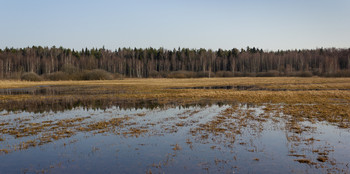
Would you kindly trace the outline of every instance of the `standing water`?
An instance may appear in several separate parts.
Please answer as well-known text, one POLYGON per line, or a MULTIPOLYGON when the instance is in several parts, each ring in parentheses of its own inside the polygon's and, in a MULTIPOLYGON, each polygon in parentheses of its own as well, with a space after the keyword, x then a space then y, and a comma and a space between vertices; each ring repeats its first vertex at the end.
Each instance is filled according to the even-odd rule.
POLYGON ((244 104, 226 105, 196 105, 186 107, 173 105, 168 107, 136 108, 124 108, 115 106, 104 109, 95 109, 79 107, 57 112, 47 111, 39 113, 23 111, 1 111, 0 116, 0 173, 34 173, 38 172, 59 173, 182 173, 307 173, 350 173, 350 129, 343 129, 326 122, 311 122, 307 120, 297 120, 278 109, 270 110, 268 105, 252 106, 244 104))

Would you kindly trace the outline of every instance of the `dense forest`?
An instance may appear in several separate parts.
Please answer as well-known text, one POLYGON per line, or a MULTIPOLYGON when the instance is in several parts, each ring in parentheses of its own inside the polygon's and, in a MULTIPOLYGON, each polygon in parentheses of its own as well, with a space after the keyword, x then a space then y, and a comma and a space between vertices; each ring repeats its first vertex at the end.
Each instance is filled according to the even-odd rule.
POLYGON ((350 49, 323 48, 310 50, 265 51, 256 48, 252 48, 225 50, 219 49, 215 51, 203 49, 193 49, 181 48, 170 50, 162 48, 157 49, 151 48, 144 49, 120 48, 114 51, 108 50, 104 48, 83 49, 78 51, 73 49, 34 46, 20 49, 10 48, 0 49, 0 79, 19 79, 24 73, 31 72, 53 80, 64 80, 63 76, 67 76, 97 70, 107 72, 115 77, 155 78, 162 77, 178 78, 187 77, 216 77, 251 76, 319 76, 339 77, 350 76, 350 49))

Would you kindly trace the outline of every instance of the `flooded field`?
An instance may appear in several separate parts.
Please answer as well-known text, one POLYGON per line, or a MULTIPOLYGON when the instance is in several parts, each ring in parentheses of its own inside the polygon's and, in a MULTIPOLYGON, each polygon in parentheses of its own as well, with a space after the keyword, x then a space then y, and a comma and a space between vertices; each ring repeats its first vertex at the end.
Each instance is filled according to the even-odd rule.
POLYGON ((0 173, 350 173, 350 153, 349 95, 348 86, 347 79, 343 82, 321 84, 313 83, 309 85, 303 81, 299 84, 282 85, 281 84, 265 85, 264 88, 295 89, 290 91, 266 90, 247 91, 254 88, 262 88, 262 84, 256 84, 251 88, 243 89, 236 86, 253 86, 253 84, 245 83, 234 85, 226 85, 214 83, 209 85, 205 84, 176 86, 164 85, 158 88, 139 89, 121 85, 111 86, 106 85, 100 86, 95 84, 74 86, 46 84, 36 84, 32 86, 19 86, 15 88, 3 88, 0 93, 0 173), (313 102, 298 100, 315 97, 313 102), (284 92, 285 100, 277 98, 284 92), (192 93, 199 94, 199 98, 191 97, 192 93), (246 102, 253 94, 256 99, 246 102), (214 86, 223 86, 226 88, 218 88, 214 86), (227 97, 216 97, 225 94, 227 97))

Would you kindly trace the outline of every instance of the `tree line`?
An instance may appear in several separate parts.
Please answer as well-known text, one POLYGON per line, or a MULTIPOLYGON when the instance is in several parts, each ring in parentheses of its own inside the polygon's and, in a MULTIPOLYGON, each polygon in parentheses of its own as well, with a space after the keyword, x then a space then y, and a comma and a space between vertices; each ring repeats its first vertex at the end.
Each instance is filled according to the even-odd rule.
POLYGON ((64 48, 34 46, 25 48, 10 48, 0 49, 0 79, 19 78, 23 73, 31 72, 41 75, 49 75, 61 72, 68 73, 76 73, 100 69, 112 74, 117 74, 124 77, 146 78, 151 77, 205 77, 258 76, 350 76, 350 49, 324 48, 314 49, 275 51, 264 51, 258 48, 252 48, 224 50, 196 49, 181 48, 170 50, 162 48, 148 48, 144 49, 140 48, 119 48, 113 51, 103 48, 97 48, 77 50, 64 48))

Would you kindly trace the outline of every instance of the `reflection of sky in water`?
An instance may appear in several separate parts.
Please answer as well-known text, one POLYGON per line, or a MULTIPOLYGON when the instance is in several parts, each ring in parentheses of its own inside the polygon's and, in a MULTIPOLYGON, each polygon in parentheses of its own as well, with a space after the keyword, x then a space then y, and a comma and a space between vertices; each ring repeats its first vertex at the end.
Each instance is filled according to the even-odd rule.
MULTIPOLYGON (((212 120, 226 109, 232 107, 227 105, 222 106, 212 105, 213 106, 183 108, 179 107, 150 109, 121 109, 114 107, 104 110, 89 110, 81 108, 56 113, 52 112, 38 113, 19 112, 13 113, 1 112, 0 122, 16 123, 16 118, 29 118, 31 122, 40 122, 50 120, 58 120, 72 118, 89 117, 82 121, 81 125, 93 122, 128 116, 132 118, 126 122, 134 123, 118 129, 119 135, 111 132, 101 133, 96 133, 96 131, 78 132, 71 137, 57 140, 47 144, 0 155, 0 173, 39 172, 43 169, 47 172, 54 173, 144 173, 150 170, 155 173, 161 172, 170 173, 203 173, 208 172, 233 173, 231 172, 242 173, 326 173, 328 168, 337 168, 344 169, 345 173, 350 171, 346 164, 350 161, 350 134, 348 129, 340 129, 324 122, 313 124, 306 122, 299 123, 303 126, 310 126, 316 128, 299 134, 294 133, 286 128, 288 117, 283 115, 273 120, 269 118, 264 121, 247 118, 247 125, 241 127, 242 134, 237 134, 233 144, 229 143, 224 136, 210 134, 207 140, 200 139, 201 133, 193 135, 189 131, 212 120), (328 162, 315 165, 303 164, 293 161, 301 157, 289 156, 293 149, 297 155, 304 155, 313 162, 317 162, 318 153, 312 153, 314 149, 325 150, 330 150, 328 156, 329 160, 337 163, 333 166, 328 162), (143 126, 149 131, 137 137, 121 134, 131 127, 141 127, 143 126), (287 138, 292 136, 299 137, 302 141, 288 141, 287 138), (320 140, 307 145, 305 139, 309 138, 320 140), (315 167, 320 164, 324 165, 324 169, 315 167), (174 126, 178 123, 184 123, 184 126, 174 126), (175 145, 182 149, 174 150, 175 145)), ((7 147, 32 138, 30 137, 15 138, 9 135, 2 135, 6 139, 0 143, 0 150, 7 147)), ((254 118, 259 118, 264 112, 261 107, 249 107, 243 105, 238 107, 244 114, 248 110, 252 110, 254 118)), ((330 172, 342 172, 339 170, 330 170, 330 172)), ((229 121, 236 123, 238 119, 229 121)))

